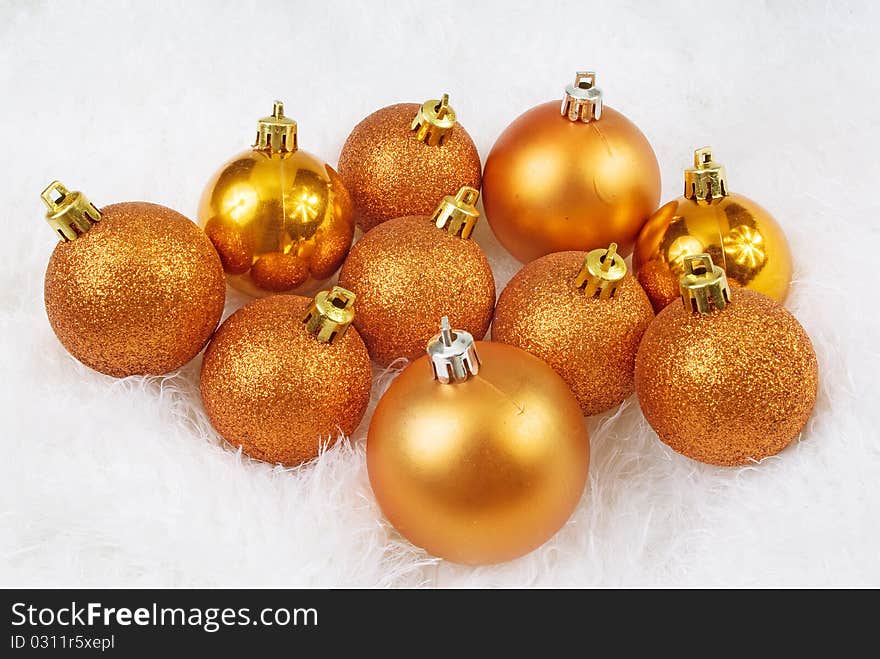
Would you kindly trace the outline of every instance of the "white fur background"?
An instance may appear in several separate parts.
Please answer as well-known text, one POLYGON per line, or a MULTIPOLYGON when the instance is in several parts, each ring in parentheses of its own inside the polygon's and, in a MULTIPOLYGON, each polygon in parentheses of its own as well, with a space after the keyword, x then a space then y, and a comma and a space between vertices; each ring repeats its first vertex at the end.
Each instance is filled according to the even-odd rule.
MULTIPOLYGON (((0 261, 0 428, 0 585, 365 586, 880 585, 880 367, 878 305, 880 234, 880 134, 876 3, 694 2, 389 2, 55 3, 4 0, 0 6, 0 189, 3 237, 0 261), (582 502, 566 527, 540 550, 515 562, 475 570, 438 561, 407 544, 383 520, 372 498, 363 461, 367 418, 354 436, 312 464, 291 471, 248 461, 217 439, 202 411, 197 391, 199 359, 169 377, 114 380, 84 368, 65 353, 48 327, 42 301, 43 270, 56 239, 44 222, 39 193, 54 177, 86 193, 99 205, 126 200, 158 201, 193 217, 202 187, 216 167, 251 141, 255 123, 279 97, 299 124, 300 145, 334 163, 350 128, 370 111, 398 101, 420 102, 446 91, 484 158, 501 130, 521 111, 559 95, 578 68, 596 68, 607 103, 633 118, 653 143, 663 174, 664 200, 677 195, 694 147, 711 144, 728 169, 730 185, 773 211, 787 232, 797 261, 789 307, 811 334, 819 356, 822 382, 816 411, 797 444, 756 467, 723 470, 690 462, 662 446, 641 418, 635 400, 591 421, 592 473, 582 502)), ((500 287, 518 267, 498 246, 484 220, 475 236, 490 254, 500 287)), ((374 404, 394 374, 377 374, 374 404)), ((230 296, 228 313, 243 302, 230 296)))

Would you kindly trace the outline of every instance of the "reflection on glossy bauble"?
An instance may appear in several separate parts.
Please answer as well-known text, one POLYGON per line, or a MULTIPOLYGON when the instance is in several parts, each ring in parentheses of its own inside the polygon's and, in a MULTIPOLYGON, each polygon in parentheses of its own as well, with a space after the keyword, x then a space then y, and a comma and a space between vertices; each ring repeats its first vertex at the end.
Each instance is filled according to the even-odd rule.
POLYGON ((681 264, 684 256, 707 253, 725 269, 732 284, 756 290, 780 302, 785 301, 792 275, 792 257, 786 237, 770 213, 753 201, 742 195, 732 193, 708 204, 682 197, 663 206, 651 217, 639 236, 633 256, 633 264, 639 280, 658 312, 678 297, 678 279, 682 273, 681 264))
MULTIPOLYGON (((295 131, 291 143, 275 149, 270 142, 239 154, 220 169, 205 188, 199 208, 199 220, 220 255, 229 282, 234 288, 254 296, 292 292, 312 293, 338 269, 347 254, 352 241, 354 229, 351 200, 337 172, 318 158, 296 148, 295 131)), ((274 116, 261 120, 271 128, 274 116)))
MULTIPOLYGON (((724 190, 718 189, 712 194, 699 194, 690 186, 687 194, 662 206, 646 223, 637 240, 633 255, 633 266, 657 313, 679 296, 678 280, 683 273, 682 266, 684 257, 704 253, 710 254, 714 262, 724 269, 731 284, 760 292, 781 303, 786 299, 792 276, 792 257, 787 240, 780 226, 768 211, 747 197, 727 190, 723 168, 708 161, 686 171, 686 177, 699 176, 713 169, 724 183, 724 190)), ((699 149, 697 158, 708 156, 711 162, 711 150, 699 149)))

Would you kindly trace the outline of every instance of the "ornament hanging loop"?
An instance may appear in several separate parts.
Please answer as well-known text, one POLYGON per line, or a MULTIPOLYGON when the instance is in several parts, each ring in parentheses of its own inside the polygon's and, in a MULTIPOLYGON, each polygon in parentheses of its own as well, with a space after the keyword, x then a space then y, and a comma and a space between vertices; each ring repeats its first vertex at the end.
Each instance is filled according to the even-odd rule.
POLYGON ((58 233, 63 241, 68 242, 74 240, 80 235, 90 230, 92 226, 101 220, 101 213, 81 192, 68 190, 60 181, 55 180, 41 192, 41 198, 49 210, 46 215, 46 220, 54 232, 58 233))
POLYGON ((566 86, 561 108, 561 115, 574 122, 579 121, 586 123, 597 121, 601 118, 603 103, 601 90, 596 85, 596 72, 582 71, 576 74, 574 83, 566 86))
POLYGON ((320 342, 329 344, 344 335, 353 321, 355 315, 354 304, 356 296, 353 292, 339 286, 335 286, 329 291, 322 291, 317 294, 312 302, 308 307, 303 320, 307 330, 311 334, 320 342))
POLYGON ((448 195, 444 197, 434 212, 431 219, 437 227, 463 239, 469 239, 472 233, 480 214, 476 207, 476 203, 479 198, 479 191, 471 187, 465 186, 460 188, 455 196, 448 195))
POLYGON ((684 196, 689 199, 709 203, 714 199, 725 197, 728 193, 725 167, 713 161, 711 147, 704 147, 694 150, 694 167, 685 170, 685 185, 684 196))
POLYGON ((443 144, 446 135, 456 123, 456 113, 449 104, 449 95, 444 93, 441 99, 428 100, 420 107, 411 124, 411 130, 416 132, 417 139, 429 146, 438 146, 443 144))
POLYGON ((624 259, 617 252, 617 243, 611 243, 608 249, 599 248, 591 251, 587 254, 584 263, 575 280, 575 285, 584 290, 584 294, 589 298, 606 299, 612 298, 627 272, 627 267, 624 259))
POLYGON ((726 275, 722 268, 714 264, 710 255, 704 254, 686 256, 683 261, 684 273, 680 279, 680 292, 685 308, 693 313, 707 315, 715 311, 725 309, 730 302, 730 290, 726 275))
POLYGON ((297 125, 295 121, 284 116, 284 108, 282 100, 275 100, 272 115, 263 118, 258 121, 257 134, 254 149, 271 153, 289 153, 297 151, 297 125))
POLYGON ((439 334, 434 336, 428 343, 427 352, 431 362, 435 379, 444 384, 462 382, 475 375, 479 372, 480 363, 472 334, 465 331, 451 329, 448 317, 444 316, 441 321, 439 334))

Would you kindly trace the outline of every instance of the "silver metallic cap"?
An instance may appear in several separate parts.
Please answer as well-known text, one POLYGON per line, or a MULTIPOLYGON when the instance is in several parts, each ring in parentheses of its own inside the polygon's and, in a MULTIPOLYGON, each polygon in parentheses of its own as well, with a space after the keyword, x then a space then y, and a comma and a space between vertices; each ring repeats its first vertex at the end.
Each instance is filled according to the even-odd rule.
POLYGON ((462 382, 479 372, 480 361, 475 348, 473 335, 465 331, 451 329, 448 317, 444 316, 441 321, 440 332, 429 341, 427 351, 431 361, 435 379, 444 384, 455 382, 462 382))
POLYGON ((595 86, 596 80, 596 73, 582 71, 577 73, 573 84, 566 87, 560 113, 571 121, 580 121, 587 123, 600 119, 603 107, 602 94, 601 90, 595 86))

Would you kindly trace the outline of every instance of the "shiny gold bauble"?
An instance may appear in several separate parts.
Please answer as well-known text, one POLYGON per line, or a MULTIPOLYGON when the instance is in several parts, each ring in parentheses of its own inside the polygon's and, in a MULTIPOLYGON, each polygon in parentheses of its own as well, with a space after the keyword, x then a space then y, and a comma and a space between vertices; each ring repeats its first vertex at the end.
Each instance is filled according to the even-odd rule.
POLYGON ((694 312, 679 301, 668 305, 645 332, 636 359, 635 386, 643 413, 662 441, 678 452, 701 462, 724 466, 745 465, 780 452, 795 438, 804 426, 816 401, 818 382, 817 359, 809 337, 794 317, 771 298, 751 290, 735 287, 730 289, 730 304, 725 308, 705 315, 694 312))
POLYGON ((319 288, 338 269, 349 250, 354 230, 352 204, 344 185, 334 169, 316 157, 293 146, 284 149, 260 148, 259 144, 254 149, 242 152, 222 167, 206 186, 199 207, 199 221, 220 255, 230 286, 253 296, 292 292, 310 293, 319 288))
POLYGON ((537 106, 517 118, 498 138, 487 159, 483 177, 483 201, 487 219, 500 242, 517 260, 527 262, 552 252, 574 250, 589 251, 616 242, 623 256, 628 254, 641 227, 658 205, 660 196, 660 174, 656 157, 646 138, 632 122, 615 110, 604 107, 600 119, 586 123, 561 116, 559 103, 554 101, 537 106))
POLYGON ((317 456, 322 445, 333 445, 340 433, 349 434, 360 424, 370 398, 371 369, 367 352, 357 332, 350 329, 330 343, 319 342, 307 329, 303 320, 312 300, 297 295, 278 295, 257 300, 240 309, 221 325, 205 352, 200 383, 202 398, 211 424, 225 440, 251 457, 273 463, 294 466, 317 456))
POLYGON ((732 284, 758 291, 781 303, 785 300, 792 276, 792 256, 785 234, 770 213, 755 202, 742 195, 725 191, 725 195, 707 199, 681 197, 664 205, 655 212, 642 229, 633 252, 633 265, 639 280, 658 312, 678 297, 678 284, 684 256, 709 253, 715 262, 723 268, 732 284))
POLYGON ((352 197, 355 209, 356 222, 362 230, 368 231, 382 222, 399 217, 430 214, 441 197, 464 186, 480 189, 481 161, 475 145, 466 130, 455 121, 443 129, 442 139, 436 144, 413 128, 413 120, 423 106, 412 102, 385 107, 371 114, 358 124, 345 142, 339 158, 339 172, 352 197))
POLYGON ((492 339, 516 346, 542 358, 564 378, 578 399, 584 414, 591 415, 616 407, 633 393, 633 373, 636 352, 642 335, 655 316, 650 303, 638 282, 626 271, 614 285, 613 294, 606 297, 591 294, 578 284, 578 276, 585 266, 587 252, 569 251, 546 255, 526 265, 512 278, 499 297, 492 326, 492 339))
POLYGON ((125 202, 104 207, 100 212, 100 220, 83 233, 57 245, 49 262, 45 278, 45 304, 51 326, 64 347, 78 360, 97 371, 116 377, 143 374, 156 375, 170 372, 186 364, 203 348, 220 320, 225 302, 225 285, 221 264, 210 242, 196 225, 181 214, 160 205, 141 202, 125 202))
POLYGON ((495 300, 494 278, 486 256, 475 241, 461 238, 437 227, 429 216, 400 217, 381 224, 370 231, 354 245, 340 272, 339 284, 358 295, 358 312, 354 321, 374 361, 385 366, 398 357, 414 359, 423 353, 426 343, 435 334, 439 319, 446 314, 454 325, 481 339, 490 326, 495 300))
POLYGON ((367 463, 371 485, 384 514, 402 535, 434 555, 462 564, 488 564, 513 559, 541 546, 567 521, 582 495, 589 466, 589 440, 579 406, 564 381, 546 364, 530 354, 505 344, 476 342, 480 360, 479 373, 463 382, 443 384, 433 378, 429 357, 423 357, 412 363, 397 377, 378 404, 368 432, 367 463))

